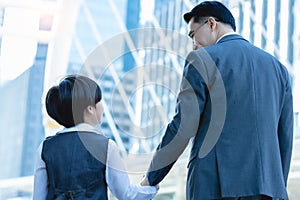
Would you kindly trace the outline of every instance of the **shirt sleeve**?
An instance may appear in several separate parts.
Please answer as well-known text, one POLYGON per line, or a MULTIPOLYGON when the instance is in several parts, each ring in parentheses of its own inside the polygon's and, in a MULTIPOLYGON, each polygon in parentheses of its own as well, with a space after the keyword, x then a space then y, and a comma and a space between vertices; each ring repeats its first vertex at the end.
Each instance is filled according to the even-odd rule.
POLYGON ((157 188, 154 186, 139 186, 131 184, 129 177, 126 171, 125 166, 123 161, 119 150, 114 142, 110 140, 108 146, 107 160, 106 169, 106 180, 109 188, 112 194, 117 198, 121 200, 134 200, 143 199, 147 200, 153 199, 157 192, 157 188))
POLYGON ((33 200, 46 200, 47 192, 48 194, 47 184, 48 180, 47 175, 45 163, 42 159, 41 156, 43 146, 43 142, 42 142, 39 147, 37 151, 35 164, 34 173, 34 181, 33 196, 33 200))

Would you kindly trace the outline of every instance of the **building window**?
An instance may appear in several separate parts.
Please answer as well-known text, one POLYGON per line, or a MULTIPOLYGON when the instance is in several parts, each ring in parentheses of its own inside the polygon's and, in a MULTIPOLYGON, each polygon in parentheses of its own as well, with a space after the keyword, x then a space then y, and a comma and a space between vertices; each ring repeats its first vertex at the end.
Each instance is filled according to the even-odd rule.
POLYGON ((2 37, 0 37, 0 57, 1 55, 1 51, 2 41, 2 37))
POLYGON ((6 8, 0 7, 0 26, 3 26, 4 19, 5 9, 6 8))

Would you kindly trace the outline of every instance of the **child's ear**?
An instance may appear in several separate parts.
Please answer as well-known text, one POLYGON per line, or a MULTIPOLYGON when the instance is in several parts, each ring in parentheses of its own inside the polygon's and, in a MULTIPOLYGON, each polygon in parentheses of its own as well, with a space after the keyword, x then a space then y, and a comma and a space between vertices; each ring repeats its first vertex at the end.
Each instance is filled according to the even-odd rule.
POLYGON ((91 114, 95 113, 94 112, 94 110, 92 106, 87 106, 86 109, 87 112, 91 114))

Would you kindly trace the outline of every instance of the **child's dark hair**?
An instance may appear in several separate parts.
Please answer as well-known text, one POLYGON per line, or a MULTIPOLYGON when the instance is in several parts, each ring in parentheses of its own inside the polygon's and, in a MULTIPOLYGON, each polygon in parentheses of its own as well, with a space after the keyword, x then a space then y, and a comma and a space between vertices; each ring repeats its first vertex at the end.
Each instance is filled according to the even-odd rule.
POLYGON ((102 97, 101 90, 98 84, 94 81, 87 77, 79 75, 69 75, 61 80, 58 86, 54 86, 50 88, 46 96, 46 109, 49 116, 65 127, 69 128, 83 122, 83 114, 86 107, 90 105, 94 106, 100 101, 102 97))

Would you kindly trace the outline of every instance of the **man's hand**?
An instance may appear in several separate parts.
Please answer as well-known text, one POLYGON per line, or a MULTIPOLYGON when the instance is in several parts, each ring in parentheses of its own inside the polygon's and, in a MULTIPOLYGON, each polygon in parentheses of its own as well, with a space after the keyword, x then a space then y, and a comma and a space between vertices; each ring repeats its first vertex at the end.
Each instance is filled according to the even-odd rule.
MULTIPOLYGON (((144 175, 140 183, 141 186, 150 186, 150 184, 147 177, 144 175)), ((157 191, 159 190, 159 184, 158 184, 155 186, 157 191)))
POLYGON ((147 176, 144 175, 140 183, 141 186, 150 186, 150 184, 148 180, 147 176))

